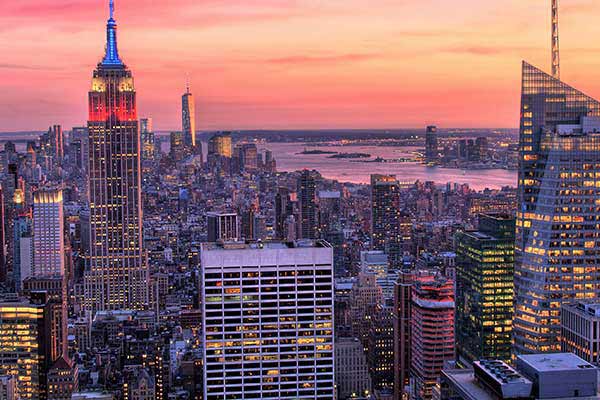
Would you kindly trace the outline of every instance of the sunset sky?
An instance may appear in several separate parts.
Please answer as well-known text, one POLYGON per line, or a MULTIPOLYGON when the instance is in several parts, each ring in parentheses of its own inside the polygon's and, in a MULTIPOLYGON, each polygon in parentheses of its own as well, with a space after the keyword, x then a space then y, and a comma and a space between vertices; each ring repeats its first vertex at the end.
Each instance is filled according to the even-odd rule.
MULTIPOLYGON (((550 0, 120 0, 116 0, 116 19, 119 26, 119 52, 135 75, 140 117, 152 116, 158 130, 181 129, 180 100, 188 74, 196 97, 198 129, 399 128, 437 124, 442 127, 516 127, 518 118, 520 62, 523 58, 547 71, 550 64, 550 0)), ((1 0, 0 13, 0 131, 42 130, 57 122, 68 128, 85 124, 91 73, 104 51, 108 0, 1 0)), ((600 97, 600 2, 596 0, 561 0, 561 31, 562 78, 594 97, 600 97)))

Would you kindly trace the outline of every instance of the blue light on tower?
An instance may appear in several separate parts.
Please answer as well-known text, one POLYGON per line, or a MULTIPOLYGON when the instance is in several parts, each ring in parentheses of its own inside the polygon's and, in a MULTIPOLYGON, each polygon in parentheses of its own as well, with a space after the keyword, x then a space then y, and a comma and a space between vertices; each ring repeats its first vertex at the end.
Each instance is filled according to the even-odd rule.
POLYGON ((114 0, 110 0, 109 4, 110 16, 107 23, 107 39, 105 56, 101 64, 107 66, 121 66, 124 64, 119 57, 117 45, 117 39, 116 35, 117 27, 116 21, 114 19, 114 0))

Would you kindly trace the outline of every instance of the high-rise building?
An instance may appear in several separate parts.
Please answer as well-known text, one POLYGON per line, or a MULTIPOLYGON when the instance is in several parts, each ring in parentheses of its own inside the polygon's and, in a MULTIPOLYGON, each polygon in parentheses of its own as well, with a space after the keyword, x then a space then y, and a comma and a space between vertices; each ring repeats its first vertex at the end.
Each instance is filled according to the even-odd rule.
POLYGON ((385 251, 389 258, 391 268, 400 268, 403 245, 403 238, 400 220, 401 215, 400 206, 400 186, 395 176, 391 175, 371 175, 371 246, 373 250, 378 250, 385 251))
POLYGON ((419 400, 429 400, 432 396, 432 389, 436 384, 443 368, 444 362, 454 360, 454 286, 452 281, 440 276, 421 276, 416 278, 412 289, 411 322, 412 328, 411 345, 411 382, 412 398, 419 400))
POLYGON ((323 241, 299 241, 295 243, 274 242, 251 244, 203 244, 201 249, 202 301, 202 324, 204 399, 209 400, 236 398, 253 399, 334 399, 333 286, 333 255, 331 247, 323 241))
POLYGON ((286 220, 288 216, 293 214, 293 208, 291 200, 290 195, 289 189, 285 187, 279 187, 277 191, 275 198, 275 206, 274 204, 275 212, 275 239, 280 240, 284 240, 286 237, 286 220))
POLYGON ((317 186, 318 172, 315 171, 303 170, 297 182, 297 187, 298 199, 300 206, 300 237, 303 239, 316 239, 319 235, 318 213, 316 192, 317 186))
POLYGON ((6 217, 5 212, 4 197, 4 193, 2 188, 0 186, 0 282, 7 284, 8 270, 6 252, 7 252, 5 230, 6 223, 5 219, 6 217))
POLYGON ((172 160, 176 161, 180 161, 186 157, 186 150, 183 132, 174 131, 170 133, 170 156, 172 160))
POLYGON ((182 96, 182 127, 185 147, 192 153, 197 145, 196 138, 195 103, 193 95, 190 91, 189 85, 187 85, 186 92, 182 96))
POLYGON ((54 158, 54 162, 60 165, 64 157, 64 136, 63 131, 61 125, 53 125, 49 130, 50 146, 52 153, 52 157, 54 158))
POLYGON ((92 86, 89 96, 89 164, 90 236, 89 266, 85 274, 85 303, 87 311, 122 309, 144 309, 148 303, 148 269, 142 255, 142 231, 140 142, 136 103, 136 95, 132 73, 119 57, 117 46, 117 25, 113 16, 115 6, 110 1, 110 17, 107 24, 107 39, 105 56, 93 73, 92 86))
POLYGON ((600 338, 598 334, 600 331, 600 302, 596 299, 585 301, 579 301, 571 303, 563 303, 561 310, 561 351, 575 354, 588 362, 598 366, 600 365, 600 338))
POLYGON ((222 157, 231 158, 233 150, 232 143, 232 138, 230 132, 224 132, 215 134, 209 139, 208 146, 208 156, 218 156, 222 157))
POLYGON ((13 375, 0 375, 0 399, 7 400, 19 400, 17 388, 17 377, 13 375))
POLYGON ((34 253, 32 276, 40 277, 61 276, 65 275, 64 223, 63 206, 63 195, 62 190, 56 189, 40 189, 34 193, 34 199, 32 225, 33 225, 33 255, 34 253))
POLYGON ((438 160, 439 154, 438 145, 437 130, 437 126, 427 126, 426 132, 425 159, 426 163, 434 163, 438 160))
POLYGON ((457 232, 456 237, 456 313, 455 332, 457 344, 457 359, 465 365, 484 358, 498 359, 507 362, 511 361, 512 339, 512 326, 514 283, 514 240, 515 222, 514 217, 501 214, 479 216, 479 231, 457 232))
POLYGON ((153 128, 153 122, 152 118, 144 118, 140 120, 140 130, 141 140, 142 156, 142 160, 150 160, 154 159, 155 153, 155 136, 153 128))
POLYGON ((68 357, 68 346, 67 323, 68 322, 67 301, 68 294, 66 280, 64 276, 52 276, 50 277, 29 277, 23 280, 23 295, 27 298, 33 298, 35 294, 42 292, 46 294, 46 302, 48 307, 47 330, 49 334, 48 341, 48 362, 52 363, 57 360, 62 356, 68 357))
POLYGON ((237 213, 208 212, 206 216, 207 220, 208 242, 215 242, 220 240, 225 241, 236 241, 240 239, 240 231, 238 217, 237 213))
POLYGON ((412 301, 412 287, 415 277, 415 272, 411 271, 401 271, 394 289, 393 329, 394 331, 394 398, 401 399, 405 388, 409 385, 411 358, 411 325, 412 311, 411 307, 412 301))
POLYGON ((0 375, 14 375, 17 380, 17 391, 21 399, 43 399, 46 392, 46 373, 49 367, 47 345, 50 335, 47 329, 47 311, 43 292, 32 301, 14 301, 10 300, 0 301, 0 375))
POLYGON ((600 279, 594 271, 600 267, 598 244, 600 239, 600 224, 597 220, 598 210, 596 202, 600 193, 600 135, 594 132, 600 131, 600 103, 572 87, 528 64, 523 62, 520 133, 520 160, 518 190, 518 206, 516 226, 514 347, 517 354, 560 351, 560 307, 563 302, 600 296, 600 279))
POLYGON ((372 392, 371 387, 371 380, 367 361, 367 357, 364 351, 362 343, 356 338, 347 338, 343 337, 335 340, 335 370, 337 394, 337 398, 342 399, 346 399, 359 396, 367 397, 372 392))

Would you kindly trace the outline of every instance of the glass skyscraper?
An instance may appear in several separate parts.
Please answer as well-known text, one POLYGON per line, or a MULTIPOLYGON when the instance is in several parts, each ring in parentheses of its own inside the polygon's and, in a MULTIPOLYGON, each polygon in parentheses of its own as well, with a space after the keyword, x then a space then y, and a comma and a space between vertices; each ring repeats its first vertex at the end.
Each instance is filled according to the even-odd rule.
POLYGON ((595 132, 600 131, 600 103, 557 79, 524 62, 523 66, 520 135, 520 155, 516 241, 514 343, 516 353, 552 352, 560 350, 560 308, 562 303, 600 295, 599 254, 600 216, 600 136, 595 132))
POLYGON ((457 344, 457 358, 462 363, 470 364, 483 358, 499 359, 507 362, 511 361, 512 345, 512 328, 514 281, 514 247, 515 221, 513 216, 502 214, 479 215, 479 230, 473 231, 457 232, 455 240, 457 248, 456 277, 456 313, 455 332, 457 344))
POLYGON ((85 302, 87 311, 123 309, 142 309, 148 305, 148 270, 142 256, 140 138, 136 107, 136 95, 132 73, 118 56, 116 32, 117 26, 113 16, 113 4, 111 0, 111 11, 107 26, 106 54, 93 73, 92 87, 89 93, 89 160, 90 254, 89 265, 85 273, 85 302))

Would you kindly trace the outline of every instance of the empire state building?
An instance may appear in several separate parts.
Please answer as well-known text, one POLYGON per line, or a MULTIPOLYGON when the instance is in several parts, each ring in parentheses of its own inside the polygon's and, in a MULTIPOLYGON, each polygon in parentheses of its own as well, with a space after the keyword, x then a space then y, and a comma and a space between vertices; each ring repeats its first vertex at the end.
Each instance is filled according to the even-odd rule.
POLYGON ((117 47, 117 26, 114 16, 114 2, 110 0, 110 17, 107 23, 107 39, 105 56, 94 71, 89 96, 89 174, 88 183, 90 207, 90 238, 89 261, 84 278, 86 311, 93 313, 103 310, 130 309, 144 309, 148 302, 148 269, 142 252, 142 224, 140 158, 140 138, 136 107, 136 95, 132 73, 120 59, 117 47))

